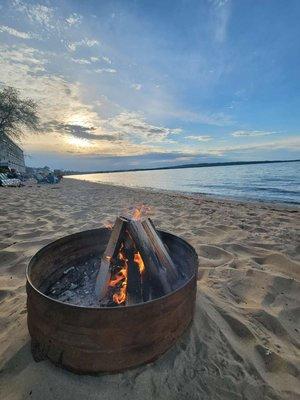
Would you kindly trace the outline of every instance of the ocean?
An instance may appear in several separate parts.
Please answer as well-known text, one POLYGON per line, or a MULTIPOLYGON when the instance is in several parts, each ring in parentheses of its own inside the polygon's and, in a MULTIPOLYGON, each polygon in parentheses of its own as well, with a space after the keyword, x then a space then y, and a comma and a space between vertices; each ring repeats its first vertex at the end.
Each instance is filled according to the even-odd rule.
POLYGON ((69 176, 72 178, 93 182, 141 188, 148 188, 173 191, 177 191, 187 193, 199 193, 227 198, 231 198, 252 201, 260 201, 295 204, 300 204, 300 162, 294 162, 292 163, 257 164, 192 168, 128 172, 87 174, 69 176))

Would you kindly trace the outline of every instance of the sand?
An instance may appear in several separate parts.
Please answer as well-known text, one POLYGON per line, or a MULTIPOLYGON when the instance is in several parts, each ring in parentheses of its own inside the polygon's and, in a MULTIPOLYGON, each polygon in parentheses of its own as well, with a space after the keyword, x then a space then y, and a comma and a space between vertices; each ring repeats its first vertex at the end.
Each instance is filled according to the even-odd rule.
POLYGON ((170 193, 160 193, 138 189, 123 188, 64 179, 59 185, 16 188, 0 188, 1 213, 0 224, 0 399, 35 399, 39 400, 66 399, 132 399, 214 399, 300 399, 299 370, 300 348, 300 287, 299 282, 300 254, 299 237, 296 230, 300 215, 295 209, 256 203, 245 203, 170 193), (196 310, 193 325, 171 350, 154 363, 117 375, 79 376, 55 367, 48 361, 34 363, 30 351, 30 341, 26 323, 25 268, 30 257, 40 248, 52 240, 77 231, 98 227, 113 221, 113 217, 130 204, 142 204, 151 206, 150 214, 158 227, 176 234, 189 241, 199 254, 200 263, 196 310))

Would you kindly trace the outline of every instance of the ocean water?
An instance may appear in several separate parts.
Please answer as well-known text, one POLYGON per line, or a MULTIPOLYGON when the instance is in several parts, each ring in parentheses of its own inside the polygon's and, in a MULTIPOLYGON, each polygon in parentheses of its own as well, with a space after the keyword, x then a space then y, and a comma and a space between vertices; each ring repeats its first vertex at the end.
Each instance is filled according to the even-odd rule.
POLYGON ((105 183, 116 185, 178 191, 188 193, 200 193, 227 198, 232 198, 244 200, 274 202, 296 204, 300 204, 300 162, 295 162, 291 163, 261 164, 192 168, 164 170, 110 173, 104 173, 77 175, 73 175, 72 178, 94 182, 105 183))

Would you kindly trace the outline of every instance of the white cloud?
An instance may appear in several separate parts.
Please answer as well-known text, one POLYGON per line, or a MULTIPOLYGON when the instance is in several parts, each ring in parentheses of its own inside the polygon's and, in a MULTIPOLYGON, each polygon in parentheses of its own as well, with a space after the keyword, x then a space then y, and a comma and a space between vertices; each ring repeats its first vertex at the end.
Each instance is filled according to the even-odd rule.
POLYGON ((28 17, 31 21, 39 24, 48 29, 54 29, 56 26, 56 22, 54 16, 54 9, 41 4, 32 4, 18 0, 12 0, 11 4, 15 9, 28 17))
POLYGON ((9 45, 0 45, 0 62, 1 70, 0 79, 3 83, 15 86, 11 78, 10 71, 14 79, 18 80, 17 72, 19 67, 20 71, 20 75, 22 75, 22 70, 27 69, 33 73, 41 71, 44 71, 47 61, 44 52, 38 50, 24 45, 16 46, 18 45, 7 46, 9 45))
POLYGON ((232 117, 221 112, 213 112, 197 111, 193 111, 177 109, 163 109, 162 107, 161 111, 165 116, 169 115, 168 116, 182 119, 183 120, 191 122, 198 122, 202 124, 217 126, 223 126, 232 125, 233 123, 232 117))
POLYGON ((15 29, 4 25, 0 25, 0 32, 6 33, 10 35, 14 36, 18 38, 25 39, 39 39, 39 36, 36 34, 29 32, 25 32, 19 31, 15 29))
POLYGON ((132 138, 135 140, 139 140, 143 143, 164 142, 172 142, 169 137, 172 135, 180 133, 181 129, 177 128, 173 129, 154 125, 150 124, 145 120, 144 116, 139 113, 130 112, 126 111, 128 112, 123 112, 111 118, 107 121, 107 125, 117 133, 123 136, 132 138))
POLYGON ((78 25, 82 22, 82 16, 76 13, 72 13, 74 14, 70 14, 68 18, 66 18, 66 22, 69 26, 78 25))
POLYGON ((89 47, 91 47, 99 44, 99 41, 94 39, 85 39, 86 45, 89 47))
POLYGON ((67 44, 67 49, 68 47, 69 51, 76 51, 78 47, 92 47, 96 45, 99 45, 99 41, 95 39, 82 39, 82 40, 74 42, 71 42, 67 44))
POLYGON ((237 137, 252 137, 265 136, 278 133, 279 132, 269 131, 258 131, 254 130, 250 131, 244 130, 239 130, 231 133, 232 136, 237 137))
POLYGON ((259 143, 231 146, 226 146, 222 148, 212 149, 210 151, 212 150, 216 152, 220 155, 223 155, 227 153, 238 152, 244 152, 244 153, 262 150, 272 151, 273 150, 287 150, 298 152, 300 149, 300 138, 291 136, 285 139, 281 140, 273 141, 269 142, 259 143))
POLYGON ((142 85, 138 83, 135 83, 131 85, 132 88, 137 91, 140 91, 142 87, 142 85))
POLYGON ((108 58, 110 57, 104 56, 103 55, 102 60, 103 60, 109 64, 112 64, 112 61, 108 58))
POLYGON ((98 68, 100 69, 96 69, 95 72, 98 73, 111 73, 113 74, 117 72, 116 69, 108 68, 98 68))
POLYGON ((226 0, 211 0, 212 5, 213 3, 214 13, 214 20, 213 18, 214 30, 215 40, 221 43, 225 41, 227 34, 227 29, 230 16, 230 2, 226 0))
POLYGON ((72 61, 78 64, 84 65, 89 64, 91 64, 91 61, 87 59, 78 59, 72 58, 72 61))
POLYGON ((98 57, 90 57, 90 59, 92 62, 96 62, 100 60, 99 59, 98 57))
POLYGON ((189 135, 191 136, 187 136, 184 138, 189 139, 195 141, 208 141, 212 140, 212 137, 208 135, 201 135, 197 136, 193 135, 189 135))

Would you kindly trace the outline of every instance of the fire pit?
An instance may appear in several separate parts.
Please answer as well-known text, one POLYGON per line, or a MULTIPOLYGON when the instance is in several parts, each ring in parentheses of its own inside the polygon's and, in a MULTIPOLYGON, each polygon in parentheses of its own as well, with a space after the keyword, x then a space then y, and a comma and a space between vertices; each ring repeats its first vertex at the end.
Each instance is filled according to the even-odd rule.
MULTIPOLYGON (((170 348, 190 324, 193 316, 196 292, 196 279, 198 263, 195 250, 181 238, 162 231, 156 231, 162 243, 168 251, 181 278, 169 287, 163 284, 156 290, 128 291, 127 301, 121 301, 120 296, 124 287, 124 279, 116 296, 105 300, 100 296, 100 304, 83 305, 72 303, 72 298, 65 301, 55 295, 56 282, 61 282, 75 270, 87 274, 86 266, 91 264, 91 272, 96 275, 100 265, 93 261, 102 259, 97 282, 99 291, 99 282, 103 277, 105 258, 112 239, 112 230, 101 228, 82 232, 67 236, 53 242, 40 250, 31 260, 27 269, 27 292, 28 326, 32 341, 32 352, 36 361, 48 358, 55 364, 78 373, 116 372, 154 360, 170 348), (111 303, 111 298, 117 299, 115 303, 111 303)), ((135 254, 134 262, 139 262, 135 254)))

